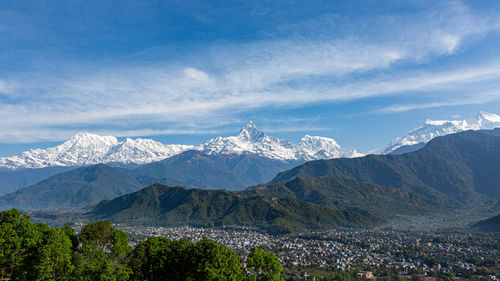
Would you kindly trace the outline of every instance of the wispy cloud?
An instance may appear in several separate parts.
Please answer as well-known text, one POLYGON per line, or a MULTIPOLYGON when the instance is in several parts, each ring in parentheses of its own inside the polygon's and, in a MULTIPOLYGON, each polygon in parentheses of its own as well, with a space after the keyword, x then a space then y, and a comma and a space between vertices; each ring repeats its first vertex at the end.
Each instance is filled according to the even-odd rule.
MULTIPOLYGON (((500 27, 498 19, 474 14, 459 2, 454 1, 452 5, 406 18, 395 16, 378 17, 380 28, 374 35, 349 33, 342 37, 334 37, 327 31, 314 31, 308 39, 302 36, 245 43, 226 42, 210 45, 197 54, 190 54, 184 61, 181 57, 176 63, 158 63, 141 66, 88 67, 75 65, 59 75, 49 74, 32 77, 27 75, 17 78, 15 92, 18 102, 0 103, 0 142, 17 141, 59 140, 67 136, 68 132, 98 126, 102 132, 118 135, 188 134, 198 132, 199 128, 211 128, 230 123, 239 113, 266 107, 298 107, 314 103, 347 101, 380 96, 406 95, 443 89, 459 91, 459 95, 465 96, 464 89, 479 82, 500 79, 500 63, 479 64, 456 70, 401 70, 401 65, 419 65, 435 58, 457 53, 465 42, 476 39, 500 27)), ((394 105, 378 111, 387 113, 470 102, 470 99, 458 98, 453 102, 436 102, 424 104, 394 105)), ((490 91, 474 93, 479 100, 493 99, 496 94, 490 91)), ((0 93, 8 91, 6 80, 0 80, 0 93)), ((308 125, 308 130, 316 128, 308 125)))
MULTIPOLYGON (((396 113, 403 112, 420 109, 424 109, 442 107, 462 105, 480 104, 484 104, 496 101, 500 101, 500 88, 491 92, 477 92, 472 95, 467 95, 467 96, 456 99, 426 103, 408 104, 401 105, 397 104, 374 111, 374 113, 396 113)), ((458 118, 457 116, 452 118, 458 118)))

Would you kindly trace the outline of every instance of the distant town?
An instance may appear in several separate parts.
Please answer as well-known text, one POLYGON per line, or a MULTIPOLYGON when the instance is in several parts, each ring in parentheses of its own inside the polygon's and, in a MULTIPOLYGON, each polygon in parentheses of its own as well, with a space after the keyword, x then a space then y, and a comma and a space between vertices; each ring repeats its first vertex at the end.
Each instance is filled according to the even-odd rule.
POLYGON ((136 243, 150 236, 164 236, 174 240, 187 238, 194 242, 200 241, 204 236, 212 239, 236 251, 243 256, 247 255, 253 247, 259 246, 277 255, 284 268, 287 280, 336 280, 339 272, 356 276, 356 279, 406 280, 498 280, 500 259, 499 253, 500 243, 500 234, 442 232, 438 233, 424 232, 406 232, 390 230, 364 230, 342 229, 333 231, 304 233, 293 235, 272 235, 260 232, 248 227, 226 228, 166 227, 128 227, 117 225, 131 235, 131 243, 136 243))

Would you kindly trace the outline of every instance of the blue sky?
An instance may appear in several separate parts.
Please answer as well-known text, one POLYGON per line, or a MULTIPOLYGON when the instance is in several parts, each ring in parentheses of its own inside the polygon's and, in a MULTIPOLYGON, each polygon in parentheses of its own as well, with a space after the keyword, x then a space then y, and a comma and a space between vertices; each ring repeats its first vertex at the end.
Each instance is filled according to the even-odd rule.
POLYGON ((0 139, 0 156, 7 156, 29 148, 49 146, 62 141, 79 131, 135 137, 148 137, 167 143, 197 144, 216 135, 233 135, 249 120, 253 120, 266 133, 296 141, 306 134, 333 137, 343 146, 365 151, 388 144, 391 140, 430 119, 470 118, 481 110, 500 114, 500 1, 147 1, 1 1, 0 6, 0 139))

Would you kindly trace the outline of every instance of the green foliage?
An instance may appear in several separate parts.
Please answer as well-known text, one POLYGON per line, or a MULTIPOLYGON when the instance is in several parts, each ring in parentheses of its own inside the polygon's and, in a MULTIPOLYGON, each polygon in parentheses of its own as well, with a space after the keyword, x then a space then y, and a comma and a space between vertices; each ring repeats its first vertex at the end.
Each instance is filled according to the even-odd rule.
POLYGON ((141 243, 136 247, 130 260, 130 265, 134 272, 134 279, 139 280, 170 280, 175 281, 194 280, 207 281, 218 280, 223 281, 228 280, 242 280, 246 277, 239 257, 232 251, 228 248, 208 239, 204 239, 196 244, 192 243, 185 239, 177 241, 173 241, 163 237, 152 237, 141 243))
POLYGON ((64 224, 64 225, 61 229, 69 238, 71 240, 72 246, 72 250, 75 251, 76 251, 79 245, 78 237, 75 233, 73 228, 71 228, 68 224, 64 224))
POLYGON ((363 213, 368 213, 378 217, 387 218, 391 218, 396 214, 408 215, 427 214, 440 209, 445 209, 439 202, 413 192, 407 192, 400 189, 388 187, 367 183, 362 183, 352 179, 325 176, 325 177, 304 178, 298 177, 288 181, 282 182, 277 182, 251 187, 244 191, 245 194, 254 195, 272 196, 282 198, 295 198, 317 204, 335 207, 345 210, 357 210, 363 213))
POLYGON ((189 276, 188 280, 211 281, 234 281, 243 280, 245 276, 242 264, 239 257, 231 250, 207 238, 205 238, 192 248, 190 255, 195 266, 194 268, 193 275, 189 276))
POLYGON ((327 229, 336 226, 370 226, 376 224, 376 220, 354 211, 341 211, 332 207, 318 205, 291 198, 274 198, 259 196, 247 196, 239 193, 217 190, 188 189, 181 187, 172 187, 156 184, 140 191, 122 196, 109 201, 104 201, 97 205, 95 209, 88 214, 92 219, 111 219, 129 224, 150 225, 176 225, 191 224, 204 226, 223 225, 246 225, 257 226, 273 232, 285 233, 291 231, 327 229))
POLYGON ((13 280, 67 280, 71 275, 73 268, 71 261, 73 253, 71 240, 63 229, 58 229, 50 228, 44 224, 35 224, 30 222, 30 217, 15 209, 0 212, 0 272, 2 278, 10 278, 13 280))
MULTIPOLYGON (((128 245, 128 234, 113 227, 109 221, 97 221, 84 226, 78 235, 67 225, 61 228, 52 228, 40 223, 31 223, 30 217, 15 209, 0 212, 0 281, 5 279, 25 281, 31 280, 106 281, 144 280, 201 281, 238 281, 247 279, 240 257, 230 249, 206 238, 198 243, 193 243, 186 239, 176 241, 161 237, 152 237, 138 244, 134 249, 128 245)), ((258 253, 265 258, 257 265, 270 276, 274 276, 281 271, 281 265, 277 262, 277 258, 269 254, 258 253)), ((277 279, 258 279, 262 280, 279 280, 277 279)))
POLYGON ((0 275, 1 279, 6 278, 19 271, 18 268, 22 266, 23 261, 29 253, 29 250, 33 248, 33 227, 30 221, 30 217, 15 209, 11 209, 13 210, 0 212, 0 275))
POLYGON ((68 280, 74 268, 72 264, 72 257, 73 253, 71 240, 62 229, 56 229, 50 228, 45 225, 41 225, 42 231, 42 239, 34 254, 33 261, 33 271, 27 273, 32 273, 32 276, 29 276, 28 280, 68 280))
POLYGON ((247 267, 252 274, 253 280, 270 281, 279 281, 283 268, 279 261, 277 257, 273 255, 268 253, 261 249, 256 247, 257 248, 253 248, 247 259, 247 267))
POLYGON ((132 270, 127 265, 128 259, 132 249, 128 244, 128 234, 111 226, 110 221, 98 221, 87 225, 83 227, 79 235, 79 240, 81 244, 75 254, 75 263, 77 267, 77 276, 80 276, 81 280, 128 280, 132 270))

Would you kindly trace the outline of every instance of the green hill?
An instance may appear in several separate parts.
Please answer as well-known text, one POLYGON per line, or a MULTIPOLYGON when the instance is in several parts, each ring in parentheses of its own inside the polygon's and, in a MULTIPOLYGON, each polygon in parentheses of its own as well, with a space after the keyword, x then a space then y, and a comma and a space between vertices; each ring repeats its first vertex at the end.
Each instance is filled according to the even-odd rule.
POLYGON ((487 232, 500 232, 500 215, 499 215, 480 221, 472 226, 472 228, 480 231, 487 232))
POLYGON ((218 190, 187 189, 183 187, 172 187, 156 184, 139 191, 116 198, 110 201, 103 201, 87 214, 91 219, 110 219, 116 222, 139 225, 183 225, 188 224, 202 226, 223 226, 238 225, 255 226, 275 232, 283 232, 303 230, 314 230, 326 229, 338 226, 371 226, 378 222, 374 219, 353 211, 342 211, 336 208, 318 205, 291 198, 276 198, 260 196, 248 196, 240 193, 218 190))
POLYGON ((458 206, 478 204, 489 198, 500 199, 500 174, 498 170, 500 163, 500 128, 492 131, 469 131, 436 138, 428 143, 425 147, 417 151, 400 155, 371 155, 359 158, 312 161, 277 175, 271 182, 288 181, 296 177, 311 178, 330 176, 350 178, 360 182, 369 183, 396 188, 417 193, 439 201, 444 204, 451 204, 458 206))
POLYGON ((426 197, 412 192, 407 192, 400 189, 387 187, 366 183, 361 183, 351 179, 335 177, 302 178, 297 177, 287 182, 277 182, 261 185, 251 187, 244 191, 245 194, 271 196, 283 198, 296 198, 304 201, 327 206, 333 206, 343 210, 354 210, 372 214, 378 217, 390 218, 396 215, 427 215, 434 211, 445 208, 437 202, 433 201, 426 197))
POLYGON ((110 167, 103 164, 93 166, 78 168, 70 171, 58 174, 31 186, 21 189, 16 192, 5 195, 0 198, 0 205, 2 209, 8 209, 13 207, 23 209, 49 209, 78 208, 97 203, 104 199, 110 199, 131 192, 135 191, 147 185, 157 182, 162 182, 172 184, 176 184, 177 182, 165 179, 156 179, 143 176, 138 176, 134 175, 128 170, 121 168, 110 167))

